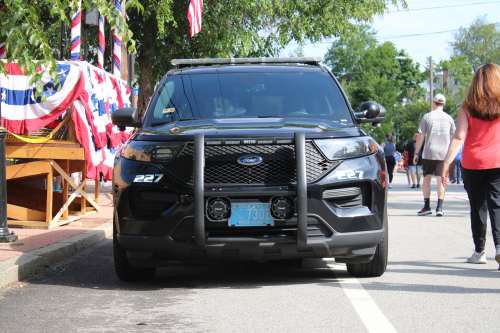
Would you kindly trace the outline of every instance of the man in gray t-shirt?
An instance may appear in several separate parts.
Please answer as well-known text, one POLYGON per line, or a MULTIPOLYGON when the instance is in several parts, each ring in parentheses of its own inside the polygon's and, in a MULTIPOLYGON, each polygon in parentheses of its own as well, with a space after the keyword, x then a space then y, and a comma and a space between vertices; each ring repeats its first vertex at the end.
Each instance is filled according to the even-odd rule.
POLYGON ((417 215, 425 215, 432 214, 430 206, 431 183, 432 175, 437 176, 438 186, 438 204, 436 210, 436 216, 443 216, 442 205, 445 193, 445 189, 441 181, 441 174, 443 167, 443 163, 447 153, 451 138, 455 131, 455 124, 453 118, 442 110, 447 100, 442 94, 437 94, 433 99, 433 104, 434 110, 424 115, 420 123, 419 132, 416 142, 416 147, 415 151, 419 152, 425 137, 425 144, 422 156, 415 154, 414 159, 415 164, 419 158, 422 158, 422 167, 424 179, 423 183, 424 207, 417 215))

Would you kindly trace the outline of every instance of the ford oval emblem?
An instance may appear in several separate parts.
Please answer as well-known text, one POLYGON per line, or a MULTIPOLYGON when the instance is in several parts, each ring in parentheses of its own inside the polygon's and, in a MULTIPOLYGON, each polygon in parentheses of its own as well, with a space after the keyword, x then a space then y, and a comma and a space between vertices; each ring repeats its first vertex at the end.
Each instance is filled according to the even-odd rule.
POLYGON ((262 163, 263 159, 262 157, 255 155, 246 155, 238 158, 237 161, 239 164, 247 166, 253 166, 262 163))

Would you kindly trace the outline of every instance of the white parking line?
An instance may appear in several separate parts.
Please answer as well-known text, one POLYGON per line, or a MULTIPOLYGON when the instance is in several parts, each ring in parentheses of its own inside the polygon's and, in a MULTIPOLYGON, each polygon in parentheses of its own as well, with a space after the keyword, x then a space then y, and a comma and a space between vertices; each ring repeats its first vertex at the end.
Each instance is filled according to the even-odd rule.
MULTIPOLYGON (((348 297, 365 326, 370 333, 380 332, 381 333, 386 333, 397 332, 396 330, 382 312, 357 279, 353 277, 336 277, 348 297)), ((336 263, 334 260, 324 260, 332 270, 345 270, 345 265, 336 263)))

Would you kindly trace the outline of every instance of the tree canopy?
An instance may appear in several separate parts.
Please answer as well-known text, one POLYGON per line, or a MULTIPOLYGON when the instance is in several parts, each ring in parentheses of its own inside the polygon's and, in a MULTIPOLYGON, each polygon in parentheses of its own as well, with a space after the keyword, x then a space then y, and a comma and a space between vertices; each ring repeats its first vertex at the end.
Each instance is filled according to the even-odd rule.
POLYGON ((138 106, 140 114, 144 112, 156 82, 172 67, 171 60, 177 58, 240 57, 276 56, 292 39, 300 44, 307 40, 313 42, 329 37, 344 35, 352 32, 357 22, 370 22, 375 15, 381 15, 388 10, 390 4, 398 5, 406 8, 406 2, 402 0, 335 1, 313 0, 305 2, 301 0, 234 0, 230 2, 207 0, 203 2, 203 16, 201 32, 191 38, 189 34, 189 24, 187 17, 189 1, 153 0, 143 0, 144 14, 129 13, 129 24, 137 44, 136 71, 139 76, 139 95, 138 106))
POLYGON ((453 56, 448 60, 442 60, 437 66, 437 71, 443 72, 443 76, 447 76, 445 79, 446 82, 440 82, 436 84, 436 92, 445 95, 446 99, 446 104, 444 107, 444 111, 451 115, 455 120, 457 117, 458 111, 465 97, 465 94, 472 81, 473 75, 474 74, 472 66, 468 62, 467 56, 453 56))
POLYGON ((454 56, 466 56, 469 64, 473 67, 474 71, 483 64, 490 63, 500 64, 500 31, 498 23, 489 23, 486 18, 486 16, 481 16, 474 20, 469 27, 461 27, 457 33, 455 33, 453 40, 448 43, 454 56))
POLYGON ((383 141, 384 135, 394 130, 393 116, 397 105, 400 105, 404 98, 408 100, 419 100, 425 93, 425 89, 419 85, 426 79, 425 73, 420 72, 418 65, 410 59, 396 59, 396 57, 408 57, 404 50, 399 50, 390 42, 379 43, 375 37, 376 33, 367 25, 357 25, 353 34, 342 37, 334 41, 325 56, 325 64, 331 68, 333 74, 337 77, 348 97, 353 108, 357 110, 364 101, 373 101, 383 105, 388 111, 387 121, 382 123, 380 127, 375 128, 370 125, 362 125, 378 142, 383 141))
MULTIPOLYGON (((57 85, 58 80, 56 61, 58 50, 61 22, 65 22, 66 26, 71 27, 71 17, 78 9, 78 0, 3 0, 0 5, 3 9, 0 13, 0 18, 2 25, 0 32, 0 42, 4 42, 8 63, 16 60, 25 73, 33 76, 31 82, 37 82, 44 73, 36 73, 37 66, 44 65, 57 85)), ((101 14, 112 28, 119 27, 119 32, 124 35, 123 41, 125 45, 130 42, 129 51, 134 50, 135 41, 131 39, 132 34, 123 18, 115 7, 113 2, 106 0, 92 0, 92 5, 95 5, 101 14)), ((135 8, 139 11, 144 9, 138 0, 127 0, 127 7, 131 10, 135 8)), ((4 62, 0 61, 0 69, 6 74, 4 62)), ((41 93, 42 86, 38 84, 36 92, 41 93)), ((81 4, 88 4, 83 0, 81 4)))

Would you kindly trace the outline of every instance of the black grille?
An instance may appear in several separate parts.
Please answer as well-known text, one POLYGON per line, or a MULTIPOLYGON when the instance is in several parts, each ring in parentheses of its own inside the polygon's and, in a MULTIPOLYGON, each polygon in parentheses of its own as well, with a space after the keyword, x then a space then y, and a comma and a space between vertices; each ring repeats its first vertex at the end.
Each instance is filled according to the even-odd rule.
MULTIPOLYGON (((263 185, 294 184, 296 180, 294 145, 233 145, 229 146, 205 146, 205 184, 244 184, 263 185), (236 162, 239 157, 250 154, 256 154, 263 158, 263 162, 254 166, 244 166, 236 162)), ((308 184, 317 181, 337 166, 341 162, 332 162, 325 159, 311 142, 306 142, 306 167, 308 184)), ((163 167, 184 183, 193 185, 193 154, 194 148, 193 144, 188 143, 179 154, 174 161, 163 167)))

